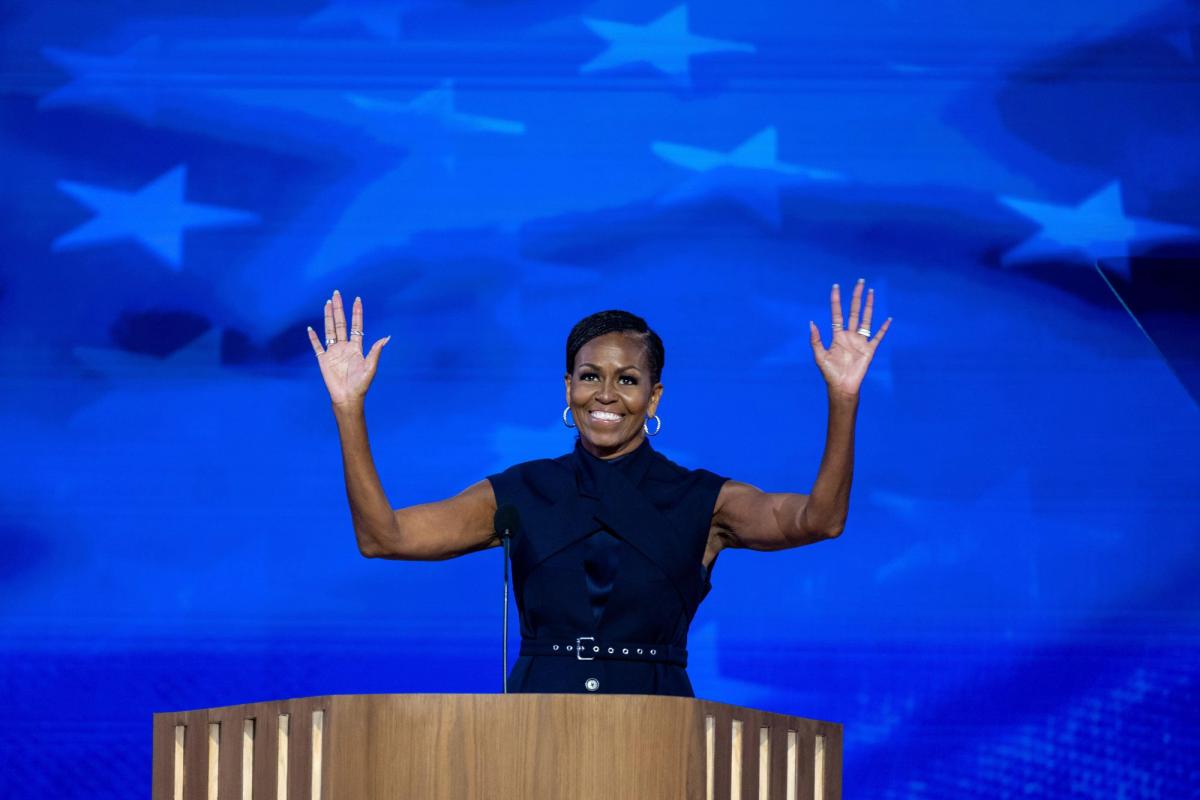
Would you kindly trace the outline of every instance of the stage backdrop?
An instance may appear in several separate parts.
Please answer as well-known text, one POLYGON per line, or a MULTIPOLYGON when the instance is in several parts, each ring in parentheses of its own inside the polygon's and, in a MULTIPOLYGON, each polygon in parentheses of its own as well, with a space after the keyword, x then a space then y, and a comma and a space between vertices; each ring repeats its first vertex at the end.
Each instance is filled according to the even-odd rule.
POLYGON ((1200 17, 1191 3, 1138 0, 612 1, 169 0, 114 3, 13 0, 0 11, 3 163, 0 227, 5 476, 0 495, 0 797, 131 798, 148 795, 151 712, 305 695, 376 692, 494 692, 500 690, 500 551, 434 564, 361 559, 347 513, 335 425, 307 336, 332 289, 365 299, 367 343, 392 334, 366 408, 379 471, 393 506, 443 498, 516 461, 565 453, 574 441, 561 422, 564 335, 580 316, 612 306, 643 314, 666 340, 661 451, 770 490, 808 491, 824 444, 825 396, 807 339, 810 318, 829 336, 829 286, 865 277, 876 290, 876 321, 896 317, 862 390, 852 511, 841 539, 789 552, 722 554, 690 640, 691 676, 701 697, 845 723, 848 798, 1196 797, 1200 582, 1200 441, 1197 274, 1200 234, 1200 17))

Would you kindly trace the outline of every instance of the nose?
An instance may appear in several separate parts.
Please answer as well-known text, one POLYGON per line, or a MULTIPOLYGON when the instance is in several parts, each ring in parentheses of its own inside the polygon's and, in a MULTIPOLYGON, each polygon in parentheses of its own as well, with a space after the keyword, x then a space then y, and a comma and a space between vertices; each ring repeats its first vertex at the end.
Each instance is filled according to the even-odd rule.
POLYGON ((608 381, 604 381, 597 393, 596 397, 599 402, 607 403, 615 401, 615 394, 613 384, 608 381))

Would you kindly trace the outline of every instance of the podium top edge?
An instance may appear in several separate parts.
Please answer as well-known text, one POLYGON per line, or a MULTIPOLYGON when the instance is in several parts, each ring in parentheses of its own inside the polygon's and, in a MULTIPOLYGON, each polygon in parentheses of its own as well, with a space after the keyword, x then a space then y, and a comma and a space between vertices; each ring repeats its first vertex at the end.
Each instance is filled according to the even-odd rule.
POLYGON ((709 707, 724 716, 750 713, 807 720, 820 725, 841 728, 841 723, 802 717, 768 710, 730 704, 704 698, 663 695, 637 694, 529 693, 447 693, 375 693, 320 695, 288 698, 275 698, 221 706, 152 712, 155 721, 165 721, 173 717, 179 723, 181 717, 200 712, 223 716, 263 706, 275 706, 283 708, 298 706, 310 708, 351 703, 360 699, 368 699, 376 702, 387 699, 417 703, 426 700, 457 702, 478 701, 520 703, 535 703, 551 701, 566 701, 579 703, 616 701, 663 706, 684 704, 709 707))

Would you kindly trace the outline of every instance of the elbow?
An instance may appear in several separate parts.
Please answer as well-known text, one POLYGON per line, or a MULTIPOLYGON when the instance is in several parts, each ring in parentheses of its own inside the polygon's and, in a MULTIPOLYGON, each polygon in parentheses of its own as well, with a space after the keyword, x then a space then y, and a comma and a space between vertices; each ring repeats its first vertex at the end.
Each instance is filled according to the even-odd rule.
POLYGON ((356 538, 360 555, 364 558, 371 559, 380 558, 394 560, 410 560, 419 559, 406 539, 401 539, 397 527, 382 533, 355 528, 356 538))
POLYGON ((358 548, 361 557, 370 559, 379 557, 380 553, 377 547, 370 543, 366 543, 359 539, 358 548))
POLYGON ((356 528, 355 533, 359 552, 362 557, 370 559, 380 557, 385 554, 384 550, 375 538, 356 528))
POLYGON ((807 529, 795 542, 792 546, 811 544, 838 538, 842 533, 843 529, 840 526, 835 528, 819 528, 807 529))
POLYGON ((821 524, 811 524, 805 530, 810 541, 818 541, 838 538, 844 530, 844 521, 829 521, 821 524))
POLYGON ((835 517, 831 519, 814 519, 810 517, 807 505, 796 520, 796 527, 799 531, 801 540, 805 542, 811 542, 838 538, 843 532, 845 525, 845 518, 839 519, 835 517))
POLYGON ((362 557, 370 559, 379 558, 403 558, 405 540, 402 536, 398 521, 393 518, 381 523, 373 520, 354 518, 354 532, 359 551, 362 557))
POLYGON ((826 520, 821 524, 816 526, 816 535, 824 539, 834 539, 839 537, 845 529, 845 517, 835 518, 834 519, 826 520))

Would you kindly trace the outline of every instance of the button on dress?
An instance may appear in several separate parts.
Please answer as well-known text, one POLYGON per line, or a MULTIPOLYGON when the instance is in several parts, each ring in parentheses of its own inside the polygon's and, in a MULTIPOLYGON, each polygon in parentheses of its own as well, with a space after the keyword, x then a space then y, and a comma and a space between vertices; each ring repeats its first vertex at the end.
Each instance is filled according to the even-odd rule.
MULTIPOLYGON (((699 605, 711 588, 709 570, 702 565, 717 494, 726 479, 706 470, 682 468, 653 449, 648 440, 622 458, 606 462, 588 453, 577 439, 574 451, 558 458, 523 462, 489 478, 498 506, 510 504, 517 509, 521 523, 513 533, 511 550, 513 583, 523 640, 575 641, 576 637, 594 637, 595 642, 621 642, 685 648, 688 628, 699 605)), ((619 693, 695 696, 685 668, 669 663, 610 659, 580 660, 572 655, 520 655, 509 677, 509 692, 619 693)))

